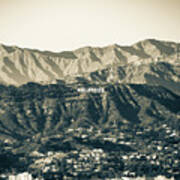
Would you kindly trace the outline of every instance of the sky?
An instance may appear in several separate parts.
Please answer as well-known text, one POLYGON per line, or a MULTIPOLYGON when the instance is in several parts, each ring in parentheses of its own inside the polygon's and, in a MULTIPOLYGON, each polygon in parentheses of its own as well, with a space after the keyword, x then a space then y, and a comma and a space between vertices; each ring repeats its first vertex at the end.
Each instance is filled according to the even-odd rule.
POLYGON ((72 50, 86 46, 97 46, 101 47, 113 44, 126 45, 131 45, 141 40, 152 38, 161 40, 165 40, 179 42, 180 40, 180 0, 0 0, 0 43, 7 45, 15 45, 20 47, 54 51, 58 52, 66 50, 72 50))

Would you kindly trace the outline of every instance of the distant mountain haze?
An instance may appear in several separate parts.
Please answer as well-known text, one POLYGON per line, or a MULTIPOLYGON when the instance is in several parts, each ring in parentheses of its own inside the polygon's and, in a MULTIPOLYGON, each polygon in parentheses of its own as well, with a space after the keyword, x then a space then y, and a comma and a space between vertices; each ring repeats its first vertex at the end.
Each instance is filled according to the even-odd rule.
POLYGON ((115 44, 101 48, 95 47, 85 47, 72 51, 66 51, 58 53, 55 53, 47 51, 42 51, 31 49, 25 49, 13 46, 0 45, 0 82, 3 84, 10 84, 18 86, 30 82, 36 82, 45 84, 54 82, 58 79, 67 81, 68 83, 81 78, 98 83, 108 83, 106 82, 123 83, 146 84, 160 85, 164 86, 178 94, 180 90, 180 61, 177 54, 180 44, 172 42, 160 41, 153 39, 146 39, 148 40, 141 41, 131 46, 126 46, 126 47, 115 44))

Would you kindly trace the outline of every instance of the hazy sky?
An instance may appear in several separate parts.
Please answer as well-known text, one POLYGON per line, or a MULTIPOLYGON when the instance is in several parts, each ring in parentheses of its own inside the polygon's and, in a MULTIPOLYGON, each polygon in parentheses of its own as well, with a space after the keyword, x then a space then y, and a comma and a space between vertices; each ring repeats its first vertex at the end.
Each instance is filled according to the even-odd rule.
POLYGON ((71 50, 85 46, 104 46, 116 43, 120 45, 130 45, 140 40, 148 38, 154 38, 162 40, 167 40, 180 41, 180 0, 0 0, 0 43, 8 45, 16 45, 21 47, 34 48, 44 50, 60 51, 65 50, 71 50))

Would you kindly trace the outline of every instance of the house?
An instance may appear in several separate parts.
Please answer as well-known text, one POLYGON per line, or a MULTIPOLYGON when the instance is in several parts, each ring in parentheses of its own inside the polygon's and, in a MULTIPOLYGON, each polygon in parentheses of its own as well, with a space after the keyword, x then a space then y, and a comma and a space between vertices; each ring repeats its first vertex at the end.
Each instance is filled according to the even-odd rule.
POLYGON ((17 175, 11 175, 9 176, 9 180, 32 180, 33 179, 31 174, 27 173, 29 172, 23 172, 25 173, 21 173, 17 175))

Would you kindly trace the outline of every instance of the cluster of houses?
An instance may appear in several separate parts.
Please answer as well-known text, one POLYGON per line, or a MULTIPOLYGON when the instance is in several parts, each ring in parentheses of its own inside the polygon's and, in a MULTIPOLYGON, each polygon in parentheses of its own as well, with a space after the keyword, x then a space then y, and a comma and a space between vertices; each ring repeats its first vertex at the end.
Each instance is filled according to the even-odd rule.
POLYGON ((29 172, 23 172, 25 173, 21 173, 16 175, 10 175, 8 178, 8 180, 37 180, 39 179, 34 179, 31 174, 27 173, 29 172))
MULTIPOLYGON (((164 176, 160 175, 156 177, 133 177, 135 178, 131 177, 127 177, 115 178, 107 178, 107 180, 175 180, 174 177, 168 178, 164 176)), ((8 178, 8 180, 43 180, 43 178, 33 178, 32 175, 27 172, 23 172, 25 173, 21 173, 17 175, 10 175, 8 178)), ((64 178, 64 179, 68 179, 65 175, 64 178)))
MULTIPOLYGON (((125 166, 135 161, 140 162, 141 160, 149 163, 149 165, 161 166, 172 176, 179 173, 178 170, 180 163, 178 158, 180 154, 179 141, 176 143, 169 144, 164 140, 170 138, 173 140, 178 139, 179 135, 177 131, 173 129, 166 124, 161 124, 160 127, 164 134, 163 139, 159 138, 153 137, 151 141, 147 138, 148 141, 144 138, 146 134, 150 132, 153 128, 139 129, 131 130, 135 132, 134 138, 130 137, 131 133, 127 133, 124 131, 119 132, 117 136, 111 132, 109 133, 104 133, 100 130, 96 130, 92 127, 85 129, 80 127, 75 129, 71 128, 67 130, 67 135, 73 133, 78 137, 84 140, 102 139, 104 141, 109 141, 113 143, 118 144, 129 146, 133 148, 137 148, 139 151, 127 152, 120 152, 119 155, 125 166), (173 171, 177 168, 177 172, 173 171)), ((45 154, 36 151, 32 152, 29 156, 34 160, 34 168, 38 168, 44 173, 53 172, 57 172, 61 170, 54 162, 63 159, 68 173, 74 176, 78 176, 79 173, 85 174, 94 172, 101 173, 103 165, 108 165, 108 159, 111 154, 106 152, 100 148, 93 148, 95 149, 85 147, 84 149, 80 149, 74 150, 68 153, 58 152, 48 152, 45 154)), ((150 177, 137 177, 138 175, 136 172, 126 169, 121 173, 122 177, 116 179, 125 180, 174 180, 173 177, 168 179, 164 176, 150 177)), ((33 178, 31 174, 25 172, 17 175, 13 175, 9 176, 9 180, 32 180, 33 178)), ((116 157, 116 153, 112 156, 116 157)))
POLYGON ((107 155, 106 154, 102 149, 98 148, 99 149, 91 149, 93 150, 87 149, 82 149, 80 152, 76 151, 73 152, 74 156, 72 155, 66 159, 67 166, 69 166, 69 170, 71 174, 75 176, 78 175, 79 172, 87 173, 92 172, 99 172, 101 169, 102 162, 104 162, 106 158, 107 155), (73 157, 76 156, 76 158, 73 157))
POLYGON ((114 179, 112 180, 174 180, 174 177, 168 178, 167 178, 164 176, 160 175, 156 177, 138 177, 134 178, 130 177, 125 177, 114 179))

